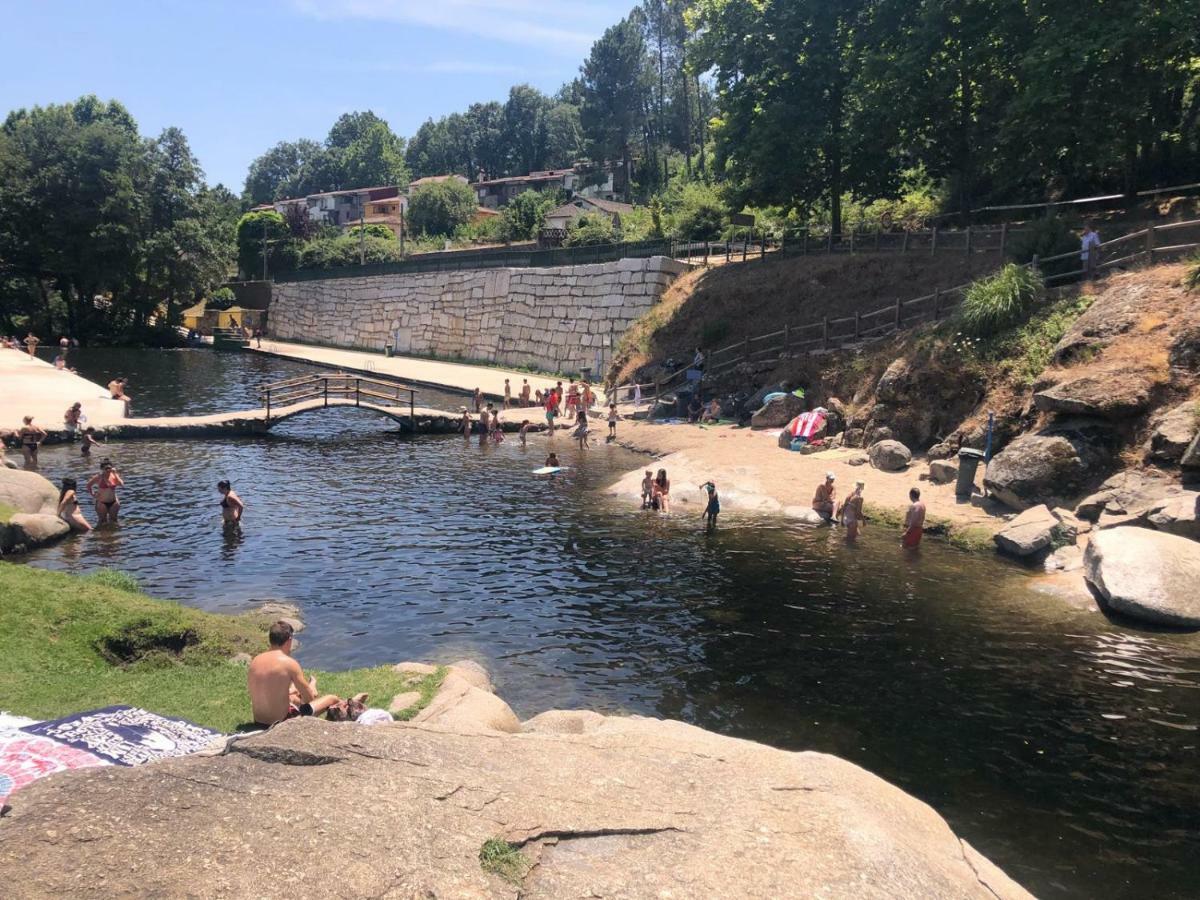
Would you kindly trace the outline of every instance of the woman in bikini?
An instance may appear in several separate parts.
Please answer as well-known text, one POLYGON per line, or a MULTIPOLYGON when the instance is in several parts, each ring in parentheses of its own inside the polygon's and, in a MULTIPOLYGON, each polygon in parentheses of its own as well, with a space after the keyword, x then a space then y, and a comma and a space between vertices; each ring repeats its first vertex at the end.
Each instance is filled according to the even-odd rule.
POLYGON ((123 480, 113 465, 107 458, 101 461, 101 471, 90 478, 86 485, 88 492, 94 499, 99 525, 108 522, 117 523, 120 504, 116 491, 118 487, 124 486, 123 480))
POLYGON ((226 525, 235 525, 240 523, 245 509, 243 501, 231 487, 229 480, 223 480, 217 483, 217 490, 222 494, 221 509, 222 518, 226 525))
POLYGON ((658 502, 660 511, 665 514, 669 512, 669 501, 670 483, 665 469, 660 469, 657 474, 654 483, 654 497, 658 502))
POLYGON ((84 533, 91 531, 91 527, 81 513, 77 499, 77 482, 75 478, 63 478, 57 510, 58 517, 67 524, 73 532, 84 533))
POLYGON ((38 448, 47 436, 47 432, 37 426, 33 425, 33 416, 24 416, 23 425, 18 433, 25 462, 25 468, 29 470, 36 470, 38 466, 38 448))
POLYGON ((864 521, 863 510, 863 491, 866 484, 862 481, 858 481, 853 492, 842 504, 839 515, 839 521, 846 528, 845 539, 849 542, 854 542, 857 538, 861 525, 864 521))

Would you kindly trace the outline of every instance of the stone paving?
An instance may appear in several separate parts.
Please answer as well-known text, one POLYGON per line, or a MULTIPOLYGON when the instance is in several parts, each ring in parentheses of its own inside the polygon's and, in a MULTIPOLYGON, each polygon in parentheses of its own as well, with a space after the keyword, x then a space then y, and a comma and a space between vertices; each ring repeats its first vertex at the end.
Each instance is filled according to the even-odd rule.
POLYGON ((51 364, 40 359, 31 359, 26 352, 0 347, 0 431, 9 432, 20 428, 25 415, 33 415, 35 424, 49 431, 62 429, 64 412, 75 402, 80 402, 88 425, 100 428, 118 423, 125 418, 123 402, 113 401, 107 389, 66 370, 57 370, 51 364))

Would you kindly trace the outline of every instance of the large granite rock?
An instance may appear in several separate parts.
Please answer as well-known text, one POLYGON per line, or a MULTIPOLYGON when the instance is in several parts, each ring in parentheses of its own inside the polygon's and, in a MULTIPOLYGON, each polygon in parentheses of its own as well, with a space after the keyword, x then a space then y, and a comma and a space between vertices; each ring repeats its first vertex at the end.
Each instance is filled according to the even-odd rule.
POLYGON ((955 834, 932 808, 858 767, 823 753, 781 751, 668 720, 544 714, 531 722, 531 733, 497 735, 437 726, 396 724, 368 727, 301 718, 235 742, 226 755, 194 756, 135 768, 105 767, 49 776, 18 792, 0 829, 0 872, 8 873, 4 892, 13 898, 192 897, 554 898, 585 897, 660 898, 792 897, 1014 900, 1031 896, 955 834), (493 839, 505 840, 524 857, 508 881, 480 866, 480 850, 493 839))
POLYGON ((1078 317, 1054 349, 1052 358, 1055 363, 1061 365, 1071 362, 1088 352, 1103 348, 1115 337, 1132 329, 1143 317, 1148 304, 1154 301, 1155 286, 1148 283, 1110 283, 1086 311, 1078 317))
MULTIPOLYGON (((1150 508, 1145 515, 1146 522, 1157 530, 1200 542, 1200 492, 1187 491, 1175 496, 1161 501, 1150 508)), ((1200 592, 1200 584, 1196 588, 1200 592)))
POLYGON ((1158 420, 1150 439, 1147 455, 1152 461, 1168 463, 1178 463, 1192 442, 1200 432, 1200 401, 1189 400, 1172 408, 1158 420))
POLYGON ((1110 432, 1094 423, 1069 419, 1041 432, 1024 434, 1014 440, 992 459, 983 484, 1000 501, 1013 509, 1022 510, 1038 503, 1061 505, 1077 496, 1088 484, 1113 462, 1110 432))
POLYGON ((751 428, 772 428, 783 427, 799 414, 806 411, 807 405, 805 400, 788 393, 771 398, 751 415, 751 428))
POLYGON ((1075 508, 1076 515, 1085 520, 1106 526, 1125 524, 1128 520, 1143 518, 1156 505, 1168 498, 1179 495, 1183 490, 1176 481, 1155 470, 1138 471, 1128 470, 1116 474, 1105 480, 1096 491, 1079 501, 1075 508))
POLYGON ((934 459, 929 465, 929 478, 932 483, 937 484, 947 484, 956 481, 959 469, 957 464, 947 459, 934 459))
POLYGON ((1051 509, 1044 505, 1035 505, 1016 516, 994 535, 994 540, 1000 550, 1013 556, 1022 557, 1030 556, 1048 548, 1066 535, 1061 532, 1061 520, 1051 509))
POLYGON ((1170 346, 1168 356, 1168 363, 1172 368, 1192 373, 1200 371, 1200 323, 1185 328, 1176 335, 1170 346))
POLYGON ((5 554, 32 549, 66 536, 71 530, 57 515, 58 489, 39 473, 0 467, 0 503, 17 511, 6 520, 0 519, 0 553, 5 554))
POLYGON ((1200 433, 1198 433, 1184 452, 1180 461, 1180 465, 1185 468, 1200 468, 1200 433))
POLYGON ((1087 415, 1113 419, 1119 419, 1142 411, 1149 407, 1153 382, 1148 374, 1136 371, 1124 372, 1118 377, 1106 374, 1083 374, 1067 378, 1051 386, 1038 390, 1034 395, 1034 404, 1038 410, 1071 415, 1087 415))
POLYGON ((1173 535, 1136 527, 1123 527, 1096 532, 1091 537, 1084 558, 1084 571, 1087 582, 1113 610, 1152 624, 1200 628, 1200 543, 1173 535))
POLYGON ((905 470, 911 462, 911 453, 905 445, 895 440, 884 440, 873 444, 868 452, 871 465, 883 471, 893 472, 905 470))

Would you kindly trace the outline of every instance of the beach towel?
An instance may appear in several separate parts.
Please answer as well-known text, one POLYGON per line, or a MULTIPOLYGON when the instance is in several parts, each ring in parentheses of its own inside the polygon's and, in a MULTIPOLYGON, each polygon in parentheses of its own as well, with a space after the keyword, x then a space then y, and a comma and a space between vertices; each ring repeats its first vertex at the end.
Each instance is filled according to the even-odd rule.
POLYGON ((825 416, 815 411, 811 411, 801 414, 793 419, 786 428, 785 431, 794 438, 803 438, 808 441, 825 424, 825 416))
POLYGON ((126 706, 113 706, 40 723, 21 729, 26 733, 43 737, 92 754, 118 765, 133 766, 168 758, 186 755, 202 749, 221 734, 215 731, 174 717, 162 716, 142 709, 126 706))
POLYGON ((57 772, 80 768, 109 765, 106 761, 91 753, 40 736, 32 735, 13 730, 5 730, 0 736, 0 803, 4 802, 11 794, 38 779, 57 772))

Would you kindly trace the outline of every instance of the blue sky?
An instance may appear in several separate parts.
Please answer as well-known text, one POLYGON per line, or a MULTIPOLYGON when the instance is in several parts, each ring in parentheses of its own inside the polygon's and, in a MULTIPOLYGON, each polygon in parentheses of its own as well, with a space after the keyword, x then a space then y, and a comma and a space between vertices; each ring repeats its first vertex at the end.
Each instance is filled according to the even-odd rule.
POLYGON ((0 0, 6 35, 0 91, 0 114, 21 107, 67 101, 87 93, 120 100, 130 109, 144 134, 154 135, 169 124, 183 128, 211 183, 221 182, 239 192, 250 160, 278 141, 306 137, 321 139, 340 113, 371 108, 406 138, 425 120, 465 108, 471 102, 505 98, 510 84, 527 82, 549 93, 574 76, 591 43, 635 5, 636 0, 194 0, 0 0))

